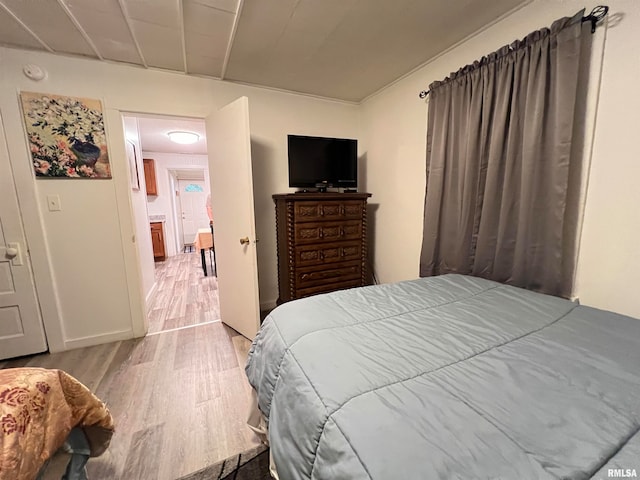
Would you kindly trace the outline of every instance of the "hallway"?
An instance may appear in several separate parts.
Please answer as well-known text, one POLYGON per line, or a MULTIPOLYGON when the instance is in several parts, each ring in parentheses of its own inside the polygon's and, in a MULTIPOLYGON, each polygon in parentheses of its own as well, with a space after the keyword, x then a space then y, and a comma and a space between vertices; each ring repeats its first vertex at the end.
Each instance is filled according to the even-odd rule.
MULTIPOLYGON (((217 278, 212 276, 204 276, 199 252, 191 252, 169 257, 164 261, 156 262, 156 276, 157 288, 148 308, 149 334, 192 326, 198 324, 204 324, 220 320, 217 278)), ((207 255, 208 270, 211 270, 209 255, 207 255)))

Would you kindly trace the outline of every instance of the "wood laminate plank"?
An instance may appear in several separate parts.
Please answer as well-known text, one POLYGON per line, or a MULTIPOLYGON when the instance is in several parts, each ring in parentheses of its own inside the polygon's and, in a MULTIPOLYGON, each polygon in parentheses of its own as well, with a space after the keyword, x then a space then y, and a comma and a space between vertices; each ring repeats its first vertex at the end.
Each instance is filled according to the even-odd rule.
POLYGON ((157 460, 162 455, 162 440, 165 434, 164 424, 149 427, 133 433, 129 454, 125 462, 122 478, 137 479, 154 479, 159 478, 159 464, 157 460), (140 462, 140 458, 147 456, 152 457, 155 461, 140 462))
POLYGON ((198 254, 194 252, 169 257, 166 261, 156 263, 156 276, 157 290, 148 307, 149 333, 173 329, 219 319, 219 310, 217 298, 217 278, 212 276, 204 277, 198 254))
POLYGON ((143 340, 137 339, 135 344, 131 346, 130 359, 130 365, 136 365, 154 361, 156 357, 158 348, 158 343, 160 342, 160 338, 156 335, 147 337, 143 340))

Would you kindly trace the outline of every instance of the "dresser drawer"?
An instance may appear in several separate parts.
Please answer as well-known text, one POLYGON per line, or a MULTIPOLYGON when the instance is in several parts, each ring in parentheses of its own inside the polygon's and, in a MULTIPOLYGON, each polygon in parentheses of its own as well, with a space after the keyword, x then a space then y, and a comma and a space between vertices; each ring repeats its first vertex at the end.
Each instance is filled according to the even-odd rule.
POLYGON ((362 222, 358 220, 349 220, 351 221, 333 222, 314 222, 295 224, 294 229, 294 240, 297 245, 322 242, 328 242, 346 240, 359 240, 362 236, 362 222))
POLYGON ((295 263, 298 267, 339 262, 347 261, 360 260, 362 255, 362 242, 357 241, 303 245, 295 246, 295 263))
POLYGON ((295 275, 296 289, 302 289, 322 285, 333 284, 353 280, 357 280, 361 278, 361 263, 356 261, 338 265, 339 266, 323 265, 312 267, 305 267, 297 269, 295 275))
POLYGON ((294 222, 311 222, 327 220, 354 219, 361 219, 365 206, 365 202, 360 200, 328 201, 319 201, 310 201, 296 202, 294 205, 294 222))

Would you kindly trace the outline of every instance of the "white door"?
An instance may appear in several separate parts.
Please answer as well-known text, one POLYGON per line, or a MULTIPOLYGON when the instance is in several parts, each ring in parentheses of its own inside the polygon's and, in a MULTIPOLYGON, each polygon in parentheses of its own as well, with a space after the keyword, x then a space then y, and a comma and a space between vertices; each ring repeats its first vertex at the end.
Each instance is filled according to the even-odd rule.
POLYGON ((248 101, 247 97, 242 97, 206 118, 206 125, 214 230, 214 239, 219 290, 221 320, 228 325, 249 339, 253 339, 259 328, 259 303, 252 175, 248 101))
POLYGON ((179 198, 181 213, 181 218, 183 237, 183 244, 189 243, 193 242, 199 228, 209 228, 209 220, 206 208, 206 198, 209 193, 205 190, 206 186, 204 180, 181 180, 178 181, 179 198))
POLYGON ((25 237, 22 226, 19 208, 4 135, 4 128, 0 118, 0 182, 0 359, 9 358, 47 351, 47 345, 32 274, 25 237))

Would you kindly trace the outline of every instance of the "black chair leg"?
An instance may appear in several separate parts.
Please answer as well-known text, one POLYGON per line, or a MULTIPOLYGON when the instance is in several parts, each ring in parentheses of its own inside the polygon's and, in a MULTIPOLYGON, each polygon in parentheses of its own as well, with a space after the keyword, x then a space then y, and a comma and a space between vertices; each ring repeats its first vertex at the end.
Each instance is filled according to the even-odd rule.
POLYGON ((205 249, 201 249, 200 251, 201 255, 202 266, 204 273, 205 278, 207 275, 207 267, 206 262, 205 249))

